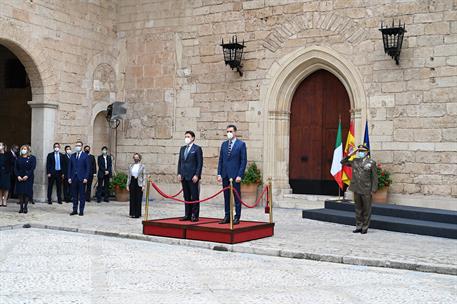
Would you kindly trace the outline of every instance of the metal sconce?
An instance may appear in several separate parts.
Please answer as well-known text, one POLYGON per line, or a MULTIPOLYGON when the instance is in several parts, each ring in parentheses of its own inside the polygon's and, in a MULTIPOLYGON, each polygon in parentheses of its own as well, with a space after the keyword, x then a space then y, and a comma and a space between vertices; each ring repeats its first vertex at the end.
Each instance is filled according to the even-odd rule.
POLYGON ((225 64, 230 66, 232 70, 236 68, 241 77, 243 74, 241 70, 242 67, 241 62, 243 54, 243 49, 245 48, 244 41, 241 44, 237 42, 237 37, 233 35, 231 42, 227 43, 224 44, 224 40, 222 38, 222 43, 221 45, 223 49, 224 58, 225 64))
POLYGON ((393 20, 391 27, 385 26, 381 22, 381 28, 379 29, 382 33, 384 48, 385 53, 392 57, 395 61, 398 66, 399 63, 399 58, 402 46, 404 34, 406 32, 405 28, 405 24, 401 25, 400 20, 397 27, 394 24, 393 20))

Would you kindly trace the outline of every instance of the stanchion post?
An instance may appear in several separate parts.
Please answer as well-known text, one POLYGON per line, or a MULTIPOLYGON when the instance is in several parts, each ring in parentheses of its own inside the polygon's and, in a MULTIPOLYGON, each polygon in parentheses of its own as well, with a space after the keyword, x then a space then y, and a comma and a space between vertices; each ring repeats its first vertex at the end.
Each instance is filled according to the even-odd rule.
POLYGON ((273 209, 272 192, 272 179, 270 176, 268 179, 268 193, 269 209, 269 222, 272 223, 273 223, 273 209))
POLYGON ((145 218, 146 222, 148 220, 149 212, 149 199, 150 189, 150 185, 151 179, 150 181, 150 176, 147 177, 146 195, 145 212, 145 218))
POLYGON ((233 226, 234 206, 234 200, 233 183, 233 178, 230 178, 230 230, 233 230, 233 226))

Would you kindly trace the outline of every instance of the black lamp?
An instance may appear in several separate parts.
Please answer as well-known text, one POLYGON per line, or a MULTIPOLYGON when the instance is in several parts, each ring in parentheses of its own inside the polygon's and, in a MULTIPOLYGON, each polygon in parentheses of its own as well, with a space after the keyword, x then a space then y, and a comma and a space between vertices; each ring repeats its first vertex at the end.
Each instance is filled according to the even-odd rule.
POLYGON ((239 73, 241 77, 243 74, 241 70, 242 67, 241 62, 243 54, 243 49, 245 46, 243 40, 242 44, 238 43, 237 41, 237 37, 233 35, 231 42, 227 43, 224 44, 224 40, 222 38, 222 43, 221 45, 223 49, 224 57, 225 64, 230 66, 232 70, 236 68, 236 69, 239 73))
POLYGON ((384 48, 385 53, 392 57, 395 61, 398 66, 399 63, 399 58, 402 46, 404 34, 406 32, 405 28, 405 24, 401 25, 400 20, 396 27, 393 20, 391 27, 385 26, 381 22, 381 27, 379 30, 382 32, 384 48))

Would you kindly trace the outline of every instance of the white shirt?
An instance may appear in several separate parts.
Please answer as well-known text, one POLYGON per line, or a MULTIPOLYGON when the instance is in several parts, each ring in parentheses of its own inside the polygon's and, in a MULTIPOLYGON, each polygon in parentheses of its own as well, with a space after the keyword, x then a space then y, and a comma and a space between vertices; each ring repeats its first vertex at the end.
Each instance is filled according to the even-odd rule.
POLYGON ((107 156, 105 155, 103 155, 105 165, 106 171, 108 171, 107 162, 107 156))
POLYGON ((132 167, 132 176, 136 178, 138 178, 139 171, 140 167, 140 164, 134 164, 132 167))

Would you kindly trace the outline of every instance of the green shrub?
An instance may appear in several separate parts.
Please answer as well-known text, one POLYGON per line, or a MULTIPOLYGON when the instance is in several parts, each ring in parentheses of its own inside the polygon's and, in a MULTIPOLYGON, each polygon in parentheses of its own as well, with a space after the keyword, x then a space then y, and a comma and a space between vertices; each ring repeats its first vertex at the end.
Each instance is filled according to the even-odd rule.
POLYGON ((126 186, 128 178, 127 174, 123 172, 119 172, 115 174, 110 184, 110 188, 115 189, 117 188, 122 189, 126 189, 126 186))
POLYGON ((255 162, 252 162, 248 167, 246 171, 242 180, 242 184, 260 184, 262 179, 262 175, 255 162))

